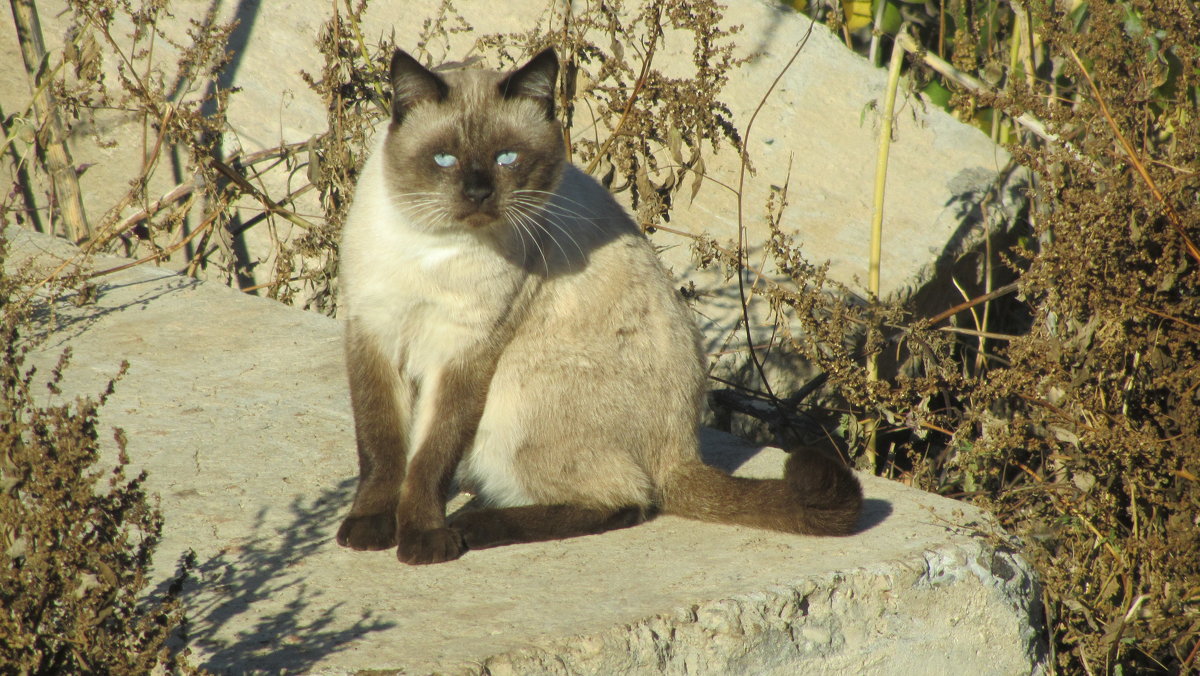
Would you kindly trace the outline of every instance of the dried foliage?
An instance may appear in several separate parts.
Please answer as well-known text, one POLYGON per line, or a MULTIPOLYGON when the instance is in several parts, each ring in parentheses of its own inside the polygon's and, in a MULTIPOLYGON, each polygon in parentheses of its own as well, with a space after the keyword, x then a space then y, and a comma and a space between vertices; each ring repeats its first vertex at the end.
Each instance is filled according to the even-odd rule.
MULTIPOLYGON (((930 4, 907 11, 927 49, 944 49, 955 65, 996 87, 988 93, 963 89, 923 71, 912 77, 927 93, 943 90, 952 111, 1002 138, 1037 179, 1027 230, 1011 248, 983 260, 973 281, 989 280, 997 291, 934 317, 918 316, 900 302, 860 304, 791 243, 780 224, 786 205, 786 188, 768 208, 772 237, 766 247, 791 283, 760 282, 752 289, 778 315, 777 341, 761 352, 799 354, 824 372, 819 379, 793 392, 777 392, 762 379, 757 406, 738 409, 765 420, 776 435, 791 425, 805 435, 815 419, 863 468, 985 506, 1024 539, 1044 584, 1051 669, 1059 673, 1181 673, 1196 668, 1200 643, 1200 406, 1200 337, 1199 250, 1200 194, 1200 67, 1200 18, 1193 5, 1143 2, 1077 5, 1068 12, 1051 3, 947 2, 947 16, 920 15, 930 4), (1004 115, 1031 114, 1045 122, 1060 143, 1019 136, 1004 115), (820 386, 846 407, 839 411, 807 411, 802 402, 820 386), (873 380, 866 363, 877 352, 901 362, 890 377, 873 380), (878 455, 868 445, 875 425, 879 424, 878 455), (1024 53, 1013 40, 1029 41, 1024 53)), ((747 261, 710 240, 697 248, 701 259, 746 275, 747 261)))
MULTIPOLYGON (((994 87, 985 94, 919 74, 927 89, 956 90, 947 101, 955 113, 1009 139, 1015 156, 1037 179, 1027 233, 979 274, 1020 293, 991 303, 990 321, 982 303, 934 318, 908 316, 899 304, 855 306, 778 233, 770 248, 795 285, 763 289, 774 306, 806 328, 805 335, 791 337, 791 348, 823 367, 829 388, 851 406, 841 425, 842 439, 861 461, 871 456, 855 431, 882 419, 881 453, 871 468, 920 486, 982 503, 1028 543, 1027 552, 1043 578, 1052 668, 1061 673, 1182 673, 1196 668, 1200 647, 1200 322, 1200 201, 1200 44, 1200 12, 1188 2, 1016 3, 945 2, 943 17, 928 4, 907 11, 927 49, 947 51, 953 63, 994 87), (894 378, 869 380, 863 359, 880 349, 908 358, 894 378), (1031 114, 1046 123, 1056 143, 1019 135, 1003 115, 1031 114), (840 338, 856 326, 868 331, 864 348, 845 348, 840 338), (950 316, 971 321, 939 327, 950 316)), ((779 397, 785 414, 797 398, 779 397)))
MULTIPOLYGON (((135 162, 109 162, 99 167, 79 166, 79 173, 101 171, 118 178, 129 187, 112 205, 88 201, 93 234, 84 244, 88 252, 113 251, 150 263, 169 265, 185 275, 214 277, 234 286, 247 287, 258 261, 249 257, 243 239, 247 229, 264 222, 275 245, 287 238, 283 224, 303 229, 311 225, 289 207, 310 187, 268 196, 265 175, 289 176, 301 166, 295 154, 304 144, 283 145, 251 153, 243 152, 225 117, 230 95, 236 93, 221 80, 232 55, 227 51, 236 22, 217 22, 215 4, 202 18, 189 20, 182 38, 169 0, 68 0, 70 26, 61 51, 48 55, 44 70, 52 74, 47 80, 77 140, 88 137, 101 148, 138 147, 135 162), (150 186, 169 176, 175 185, 160 194, 150 193, 150 186)), ((6 164, 12 174, 14 190, 0 201, 0 223, 14 222, 50 232, 61 232, 60 222, 43 223, 45 213, 54 214, 54 192, 35 157, 40 150, 42 125, 31 105, 4 118, 6 164)), ((260 288, 272 288, 293 280, 266 283, 260 288)))
MULTIPOLYGON (((211 19, 194 23, 189 33, 192 42, 180 46, 172 71, 165 72, 156 53, 172 42, 162 28, 171 18, 168 2, 132 4, 113 0, 71 0, 73 20, 62 62, 72 70, 56 81, 58 99, 80 126, 94 126, 98 112, 119 110, 140 124, 142 131, 141 165, 128 175, 130 190, 99 219, 90 247, 97 248, 119 241, 124 254, 135 255, 145 249, 160 255, 185 233, 191 205, 199 202, 208 206, 209 217, 200 224, 195 249, 204 251, 229 223, 229 205, 236 195, 226 189, 228 182, 211 161, 218 152, 224 128, 228 91, 212 86, 228 59, 224 49, 233 24, 218 24, 211 19), (162 162, 175 152, 173 159, 193 175, 186 188, 169 200, 153 201, 146 191, 149 180, 162 162), (179 208, 170 208, 177 199, 185 200, 179 208), (106 73, 115 72, 115 82, 109 82, 106 73)), ((220 263, 231 267, 234 262, 225 256, 220 263)))
POLYGON ((701 188, 704 171, 703 147, 706 142, 714 152, 726 144, 741 147, 730 109, 718 98, 732 69, 740 63, 734 58, 732 39, 739 29, 722 27, 722 8, 712 1, 687 3, 645 2, 638 4, 619 2, 590 5, 580 12, 550 17, 546 25, 521 36, 490 35, 480 38, 479 47, 497 52, 497 62, 512 66, 550 37, 564 63, 560 107, 567 136, 574 157, 615 193, 629 189, 638 222, 647 229, 669 219, 672 201, 685 184, 692 195, 701 188), (692 70, 674 76, 664 73, 654 61, 661 40, 691 44, 692 70))
POLYGON ((450 37, 472 31, 450 1, 445 0, 412 43, 398 44, 391 38, 368 44, 359 26, 368 1, 360 0, 343 12, 337 7, 316 43, 326 62, 320 75, 306 74, 307 81, 328 105, 328 131, 312 140, 309 175, 320 194, 325 222, 297 239, 280 259, 277 279, 296 274, 310 282, 303 294, 311 307, 333 314, 335 296, 331 271, 336 270, 336 244, 357 174, 369 150, 374 128, 388 113, 388 65, 394 48, 404 48, 434 67, 464 67, 481 60, 495 68, 515 67, 538 50, 553 44, 562 63, 559 112, 575 158, 615 192, 628 190, 640 224, 649 229, 669 219, 671 203, 682 190, 692 195, 701 187, 704 174, 703 150, 741 144, 728 107, 717 98, 730 72, 738 63, 732 54, 734 29, 723 28, 721 7, 712 0, 684 4, 650 0, 638 3, 612 2, 591 4, 571 14, 547 13, 527 33, 479 35, 468 52, 474 55, 465 63, 451 62, 450 37), (666 75, 654 61, 658 44, 665 34, 692 44, 693 70, 682 74, 666 75))
MULTIPOLYGON (((173 267, 188 275, 217 277, 229 284, 328 314, 336 312, 336 243, 355 180, 388 97, 387 66, 393 48, 404 47, 433 65, 451 59, 450 38, 473 30, 447 0, 410 45, 387 39, 368 42, 360 29, 367 1, 337 3, 315 46, 326 62, 321 72, 304 76, 328 107, 328 128, 305 143, 287 144, 249 154, 226 149, 238 142, 224 115, 233 91, 221 79, 235 23, 218 23, 213 12, 193 22, 182 43, 163 28, 172 17, 170 1, 70 0, 73 24, 65 48, 51 60, 51 86, 77 134, 87 129, 102 144, 116 144, 100 130, 134 121, 141 127, 141 163, 135 167, 104 167, 124 174, 130 189, 97 220, 88 251, 110 250, 173 267), (248 230, 263 223, 274 249, 264 260, 251 257, 243 240, 248 230), (317 195, 325 218, 311 221, 294 210, 296 199, 312 189, 317 195), (167 171, 167 163, 185 179, 157 197, 147 192, 152 180, 167 171), (271 194, 265 186, 291 182, 302 179, 284 194, 271 194)), ((682 191, 693 194, 702 187, 705 149, 740 143, 727 107, 716 97, 736 62, 732 55, 733 30, 722 27, 721 7, 711 0, 685 4, 649 1, 597 3, 573 14, 547 13, 530 32, 519 35, 482 35, 475 38, 471 60, 505 68, 549 43, 556 46, 564 63, 560 111, 579 159, 616 191, 629 190, 643 227, 652 227, 669 218, 671 201, 682 191), (674 44, 692 44, 693 70, 665 74, 654 61, 658 45, 668 33, 674 44)), ((29 132, 40 124, 30 108, 4 120, 15 190, 0 202, 0 219, 42 228, 40 217, 54 197, 33 155, 37 144, 29 132)))
MULTIPOLYGON (((328 130, 310 140, 308 176, 318 191, 325 218, 319 226, 309 230, 286 247, 277 261, 276 278, 283 279, 302 269, 301 277, 307 280, 303 294, 311 299, 304 306, 332 315, 336 309, 337 246, 344 217, 350 203, 358 173, 369 151, 375 125, 386 116, 390 94, 387 74, 393 45, 389 41, 369 47, 360 30, 361 18, 367 7, 367 0, 361 0, 351 7, 347 2, 346 15, 337 6, 317 38, 317 47, 326 63, 319 77, 304 72, 305 81, 321 96, 327 107, 328 130)), ((280 288, 279 299, 293 301, 293 288, 280 288)), ((440 18, 436 30, 445 31, 440 18)), ((443 14, 449 10, 448 3, 443 6, 443 14)))
MULTIPOLYGON (((131 674, 193 672, 169 646, 183 622, 178 596, 185 569, 161 598, 146 598, 150 561, 162 528, 162 518, 143 488, 146 475, 126 476, 123 432, 115 431, 121 456, 115 468, 103 468, 98 448, 97 411, 114 389, 112 381, 101 396, 54 404, 41 403, 52 397, 34 395, 35 370, 22 365, 30 344, 20 334, 30 321, 18 281, 3 275, 4 242, 0 236, 0 424, 0 616, 0 664, 6 673, 39 674, 86 673, 131 674)), ((55 398, 70 354, 65 352, 45 384, 55 398)))
POLYGON ((1004 438, 985 438, 977 455, 995 475, 994 507, 1021 531, 1033 535, 1031 551, 1043 574, 1063 668, 1108 671, 1117 667, 1185 671, 1195 666, 1200 640, 1200 392, 1200 251, 1194 247, 1200 235, 1200 127, 1195 122, 1200 111, 1200 14, 1190 3, 1093 3, 1083 17, 1063 14, 1050 5, 1031 5, 1044 36, 1046 53, 1058 59, 1074 107, 1030 93, 1018 102, 1078 141, 1084 160, 1053 146, 1021 155, 1041 176, 1036 230, 1041 250, 1015 253, 1029 260, 1020 284, 1034 314, 1031 333, 1011 343, 1007 357, 1015 366, 989 379, 987 392, 1007 402, 1011 415, 1004 438), (1080 70, 1071 55, 1077 53, 1090 75, 1080 70))

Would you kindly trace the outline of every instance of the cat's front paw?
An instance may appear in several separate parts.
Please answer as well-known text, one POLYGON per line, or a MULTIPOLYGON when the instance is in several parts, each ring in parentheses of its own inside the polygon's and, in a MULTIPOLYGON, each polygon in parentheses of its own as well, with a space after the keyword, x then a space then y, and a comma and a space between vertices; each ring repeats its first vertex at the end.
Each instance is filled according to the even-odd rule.
POLYGON ((339 528, 336 539, 339 545, 356 550, 380 550, 389 548, 397 545, 395 513, 386 513, 357 516, 349 516, 344 520, 339 528))
POLYGON ((462 556, 468 548, 461 533, 454 529, 444 527, 427 530, 412 530, 401 533, 397 550, 397 558, 404 563, 415 565, 438 563, 454 560, 462 556))

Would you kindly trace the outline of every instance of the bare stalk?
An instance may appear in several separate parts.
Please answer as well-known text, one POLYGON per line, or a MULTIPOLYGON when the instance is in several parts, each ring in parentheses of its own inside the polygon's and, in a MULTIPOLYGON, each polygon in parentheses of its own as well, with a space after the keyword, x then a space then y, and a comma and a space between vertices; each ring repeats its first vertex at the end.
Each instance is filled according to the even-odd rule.
MULTIPOLYGON (((886 89, 874 185, 874 200, 869 258, 868 289, 871 298, 877 301, 880 293, 880 267, 882 243, 882 228, 886 178, 892 133, 896 94, 905 50, 897 42, 893 47, 889 68, 889 75, 886 89)), ((872 469, 876 464, 878 440, 877 436, 879 421, 875 418, 870 422, 866 451, 866 459, 872 469)), ((879 353, 875 352, 868 357, 867 372, 868 381, 879 380, 879 353)), ((907 35, 907 22, 901 29, 898 35, 907 35)))
MULTIPOLYGON (((886 90, 875 176, 873 210, 868 277, 868 290, 873 297, 878 298, 880 287, 880 268, 884 198, 888 161, 893 125, 893 118, 900 71, 903 60, 904 49, 897 44, 893 47, 889 70, 889 75, 886 90)), ((907 24, 901 30, 901 36, 907 28, 907 24)))
POLYGON ((880 0, 877 4, 875 13, 873 17, 872 34, 869 49, 868 58, 873 67, 878 65, 879 48, 882 31, 881 25, 883 20, 884 13, 887 4, 884 0, 880 0))
POLYGON ((754 347, 749 316, 749 295, 745 286, 744 261, 748 262, 746 251, 746 229, 744 218, 745 177, 749 163, 748 150, 750 146, 749 140, 754 127, 755 120, 779 82, 791 67, 807 43, 815 24, 813 19, 797 47, 788 61, 776 76, 760 100, 751 116, 742 139, 738 185, 736 193, 738 233, 737 266, 739 297, 742 309, 743 328, 750 357, 769 397, 773 400, 778 401, 766 377, 762 362, 754 347))
POLYGON ((38 144, 42 148, 45 166, 51 177, 55 195, 69 238, 78 243, 90 237, 90 231, 75 170, 66 141, 66 132, 53 94, 46 85, 46 54, 36 6, 34 0, 9 0, 23 59, 34 98, 34 108, 39 121, 38 144))

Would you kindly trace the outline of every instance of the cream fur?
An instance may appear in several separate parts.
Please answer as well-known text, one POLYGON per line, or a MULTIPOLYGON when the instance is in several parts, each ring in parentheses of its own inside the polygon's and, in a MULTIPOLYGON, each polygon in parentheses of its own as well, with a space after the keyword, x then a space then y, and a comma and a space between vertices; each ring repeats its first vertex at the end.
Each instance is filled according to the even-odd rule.
MULTIPOLYGON (((468 357, 518 312, 522 314, 499 358, 475 442, 460 468, 460 478, 496 506, 568 501, 607 506, 651 503, 664 466, 695 458, 695 427, 701 378, 695 331, 683 303, 662 287, 670 282, 644 239, 600 186, 573 167, 567 167, 549 212, 554 222, 538 253, 525 251, 535 271, 544 256, 564 272, 544 278, 504 258, 473 233, 453 228, 437 229, 402 210, 403 200, 389 194, 382 141, 365 166, 344 234, 342 284, 346 311, 372 336, 409 380, 427 384, 453 360, 468 357)), ((437 432, 432 393, 426 387, 416 401, 409 429, 410 448, 417 448, 428 434, 437 432)))

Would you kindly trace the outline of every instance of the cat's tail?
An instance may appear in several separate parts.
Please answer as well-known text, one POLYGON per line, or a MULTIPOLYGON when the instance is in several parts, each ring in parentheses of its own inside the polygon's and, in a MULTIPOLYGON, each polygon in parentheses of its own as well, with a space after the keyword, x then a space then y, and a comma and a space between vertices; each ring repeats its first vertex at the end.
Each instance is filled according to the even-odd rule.
POLYGON ((862 488, 854 474, 839 461, 812 449, 801 449, 788 457, 783 479, 753 479, 730 476, 715 468, 696 462, 677 467, 662 488, 662 512, 698 520, 739 525, 793 533, 815 535, 848 535, 855 532, 862 504, 862 488))

